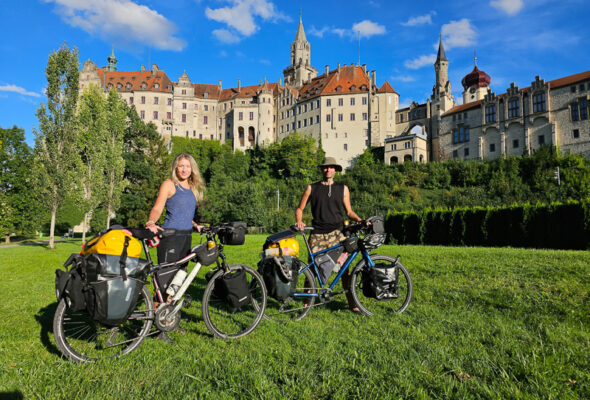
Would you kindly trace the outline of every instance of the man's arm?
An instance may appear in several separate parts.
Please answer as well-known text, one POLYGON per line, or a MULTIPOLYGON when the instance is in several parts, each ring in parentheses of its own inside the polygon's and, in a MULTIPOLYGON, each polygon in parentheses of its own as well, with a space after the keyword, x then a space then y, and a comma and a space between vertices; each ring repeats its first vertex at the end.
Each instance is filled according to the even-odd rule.
POLYGON ((311 185, 308 185, 305 190, 302 196, 299 206, 296 208, 295 213, 296 221, 296 225, 298 229, 303 230, 305 226, 305 225, 302 220, 303 215, 303 211, 306 205, 311 194, 311 185))
POLYGON ((357 222, 362 222, 362 219, 352 210, 350 202, 350 196, 348 187, 345 184, 344 187, 343 201, 347 216, 351 219, 357 222))

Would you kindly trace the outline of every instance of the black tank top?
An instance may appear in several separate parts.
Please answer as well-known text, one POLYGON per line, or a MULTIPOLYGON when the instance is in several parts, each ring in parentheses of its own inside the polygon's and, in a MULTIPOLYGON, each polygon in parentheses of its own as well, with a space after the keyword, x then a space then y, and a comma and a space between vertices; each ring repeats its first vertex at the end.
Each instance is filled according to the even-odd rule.
POLYGON ((328 233, 337 230, 342 230, 344 221, 343 211, 343 204, 344 184, 340 183, 333 183, 330 191, 330 185, 323 185, 320 181, 311 185, 311 196, 310 196, 312 216, 313 217, 312 224, 314 228, 314 233, 328 233))

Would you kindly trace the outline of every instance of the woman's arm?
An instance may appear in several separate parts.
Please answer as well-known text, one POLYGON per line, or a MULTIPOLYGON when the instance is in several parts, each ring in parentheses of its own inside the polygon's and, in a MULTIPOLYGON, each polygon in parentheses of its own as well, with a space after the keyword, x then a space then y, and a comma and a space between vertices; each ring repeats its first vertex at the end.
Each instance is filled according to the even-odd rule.
POLYGON ((174 185, 171 180, 167 179, 162 184, 159 190, 158 196, 152 209, 150 212, 148 220, 146 223, 146 227, 155 234, 159 230, 163 230, 162 228, 156 225, 156 222, 160 217, 162 213, 167 199, 173 195, 175 191, 174 185))

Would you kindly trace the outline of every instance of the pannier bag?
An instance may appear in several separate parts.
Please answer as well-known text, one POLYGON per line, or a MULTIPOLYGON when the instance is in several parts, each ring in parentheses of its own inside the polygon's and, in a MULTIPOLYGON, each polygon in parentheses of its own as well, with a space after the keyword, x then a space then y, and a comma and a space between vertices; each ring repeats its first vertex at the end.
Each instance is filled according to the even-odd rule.
POLYGON ((398 298, 398 287, 399 269, 393 264, 386 264, 378 263, 372 268, 364 269, 362 273, 362 287, 363 295, 366 297, 374 298, 378 300, 388 300, 398 298))
POLYGON ((261 260, 258 265, 258 270, 263 277, 268 295, 278 300, 284 300, 294 293, 298 277, 298 266, 294 261, 294 257, 290 256, 284 256, 282 257, 267 257, 261 260))
POLYGON ((68 307, 74 311, 81 311, 86 310, 86 304, 84 290, 86 286, 86 282, 83 269, 81 266, 82 257, 78 254, 74 253, 69 257, 64 266, 66 268, 73 264, 72 268, 68 270, 56 269, 56 274, 55 283, 57 302, 64 298, 68 307))
POLYGON ((227 245, 243 245, 245 241, 245 237, 247 225, 246 222, 236 221, 224 226, 222 230, 218 234, 219 239, 222 244, 227 245))
MULTIPOLYGON (((216 281, 213 291, 213 295, 217 298, 224 301, 232 308, 237 309, 250 303, 251 302, 251 298, 248 281, 247 282, 246 274, 243 268, 238 268, 222 275, 222 277, 216 281)), ((209 281, 217 271, 215 270, 210 270, 206 275, 206 280, 209 281)))
POLYGON ((124 266, 121 265, 120 257, 114 255, 100 254, 91 254, 82 259, 85 266, 87 286, 84 292, 87 310, 94 320, 106 325, 114 326, 118 325, 128 318, 135 306, 148 272, 148 261, 133 257, 127 257, 124 266))

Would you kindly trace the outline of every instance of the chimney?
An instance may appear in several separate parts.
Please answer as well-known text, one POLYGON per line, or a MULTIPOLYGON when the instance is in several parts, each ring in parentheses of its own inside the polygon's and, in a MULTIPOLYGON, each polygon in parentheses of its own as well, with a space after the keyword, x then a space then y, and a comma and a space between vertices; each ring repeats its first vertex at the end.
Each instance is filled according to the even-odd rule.
POLYGON ((142 63, 140 68, 141 72, 145 72, 145 67, 142 63))
POLYGON ((376 74, 375 70, 372 70, 371 73, 371 82, 372 86, 375 86, 376 88, 376 74))
POLYGON ((367 72, 366 64, 363 64, 362 67, 364 73, 366 74, 367 72))
POLYGON ((340 63, 338 63, 337 66, 337 71, 339 75, 340 72, 340 63))
POLYGON ((325 65, 325 76, 328 76, 329 72, 329 65, 325 65))
POLYGON ((282 86, 282 78, 279 78, 279 86, 282 86))
POLYGON ((152 75, 156 75, 156 74, 158 71, 158 67, 156 63, 153 63, 152 66, 152 75))
POLYGON ((222 81, 220 78, 218 86, 220 93, 222 90, 222 81))
POLYGON ((241 90, 241 80, 242 79, 238 78, 238 85, 237 89, 239 93, 241 90))

